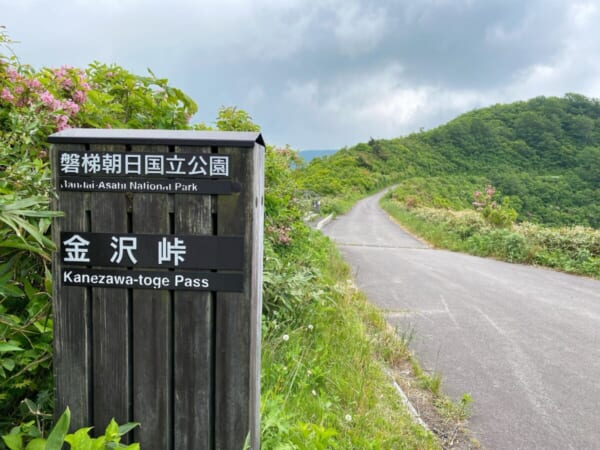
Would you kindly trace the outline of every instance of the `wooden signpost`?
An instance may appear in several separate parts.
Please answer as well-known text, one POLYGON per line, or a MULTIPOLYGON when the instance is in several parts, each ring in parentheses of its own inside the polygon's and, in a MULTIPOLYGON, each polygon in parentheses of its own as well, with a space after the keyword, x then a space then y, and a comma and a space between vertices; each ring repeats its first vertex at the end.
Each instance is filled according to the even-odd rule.
POLYGON ((264 143, 259 133, 134 130, 69 129, 49 136, 54 182, 58 195, 52 207, 66 214, 53 222, 53 238, 58 248, 53 261, 54 293, 54 356, 56 412, 60 414, 67 405, 72 410, 72 429, 92 425, 100 434, 113 416, 119 423, 140 422, 132 437, 145 449, 241 449, 249 435, 251 449, 259 449, 260 343, 262 296, 263 169, 264 143))

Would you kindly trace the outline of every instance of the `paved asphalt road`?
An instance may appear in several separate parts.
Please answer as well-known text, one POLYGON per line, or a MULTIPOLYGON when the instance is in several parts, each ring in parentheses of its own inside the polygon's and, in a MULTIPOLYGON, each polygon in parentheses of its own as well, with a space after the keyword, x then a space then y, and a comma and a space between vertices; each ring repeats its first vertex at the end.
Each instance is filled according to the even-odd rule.
POLYGON ((335 220, 324 228, 324 233, 335 240, 342 253, 353 269, 358 287, 366 293, 370 301, 382 308, 389 322, 401 331, 414 330, 414 337, 411 345, 424 368, 442 373, 442 390, 453 399, 459 399, 463 393, 470 393, 474 399, 470 427, 485 449, 600 449, 600 282, 537 268, 507 263, 429 248, 400 229, 377 205, 380 195, 359 202, 350 213, 335 220))

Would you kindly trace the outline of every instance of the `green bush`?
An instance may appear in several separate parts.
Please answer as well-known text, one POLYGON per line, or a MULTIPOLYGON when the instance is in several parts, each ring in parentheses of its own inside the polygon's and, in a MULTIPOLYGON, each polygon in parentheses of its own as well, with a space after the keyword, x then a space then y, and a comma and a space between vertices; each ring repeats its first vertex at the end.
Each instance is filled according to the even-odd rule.
POLYGON ((123 436, 140 424, 130 423, 120 426, 112 419, 105 430, 105 434, 94 439, 89 436, 90 428, 83 428, 67 435, 70 423, 70 411, 67 407, 49 434, 45 439, 33 422, 24 423, 11 429, 9 433, 2 436, 2 440, 9 450, 61 450, 65 444, 69 444, 69 450, 104 450, 120 448, 127 450, 139 450, 140 446, 136 443, 128 445, 120 443, 123 436))
POLYGON ((382 202, 382 206, 409 229, 437 246, 458 251, 463 251, 480 256, 490 256, 507 261, 541 265, 569 272, 600 278, 600 230, 581 227, 571 227, 551 228, 524 222, 517 225, 497 227, 492 224, 476 211, 455 211, 431 208, 407 208, 387 195, 382 202))

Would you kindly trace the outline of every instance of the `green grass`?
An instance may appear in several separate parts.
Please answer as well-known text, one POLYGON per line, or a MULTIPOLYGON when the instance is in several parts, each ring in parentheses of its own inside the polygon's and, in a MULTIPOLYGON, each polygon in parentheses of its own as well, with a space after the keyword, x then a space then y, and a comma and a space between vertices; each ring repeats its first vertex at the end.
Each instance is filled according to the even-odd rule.
MULTIPOLYGON (((440 448, 437 438, 414 422, 397 394, 385 369, 399 360, 410 358, 407 348, 395 334, 388 329, 380 313, 366 302, 365 298, 355 290, 350 282, 348 270, 331 242, 321 235, 312 234, 309 239, 313 254, 304 254, 304 263, 312 262, 313 276, 295 280, 295 291, 299 293, 305 288, 313 295, 299 299, 286 298, 289 306, 295 302, 293 319, 289 314, 283 319, 271 314, 272 319, 265 321, 263 330, 262 367, 262 447, 266 449, 423 449, 440 448)), ((293 264, 303 264, 298 260, 293 264)))
POLYGON ((544 266, 569 273, 588 276, 600 279, 600 230, 581 227, 569 227, 553 228, 527 223, 523 223, 504 228, 493 227, 478 212, 470 210, 460 211, 453 211, 446 209, 422 208, 409 208, 385 196, 381 202, 381 206, 408 230, 436 247, 463 252, 479 256, 490 257, 505 261, 544 266))

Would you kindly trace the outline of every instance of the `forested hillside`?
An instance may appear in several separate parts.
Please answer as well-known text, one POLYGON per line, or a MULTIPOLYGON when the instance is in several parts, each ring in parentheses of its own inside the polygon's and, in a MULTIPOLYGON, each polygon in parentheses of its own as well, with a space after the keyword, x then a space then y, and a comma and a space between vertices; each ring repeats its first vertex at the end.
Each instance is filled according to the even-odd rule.
POLYGON ((313 160, 298 174, 303 185, 324 195, 342 194, 348 196, 363 193, 395 182, 419 177, 427 179, 453 177, 440 182, 446 187, 435 195, 428 194, 419 199, 416 191, 414 200, 432 204, 423 206, 440 206, 460 200, 468 205, 472 201, 474 177, 480 187, 491 183, 500 195, 508 197, 511 206, 519 213, 518 220, 555 226, 576 224, 600 228, 600 101, 575 94, 568 94, 563 97, 540 97, 527 101, 494 106, 469 112, 438 128, 391 140, 372 140, 343 150, 327 158, 313 160), (447 192, 453 192, 455 201, 446 197, 447 192))

